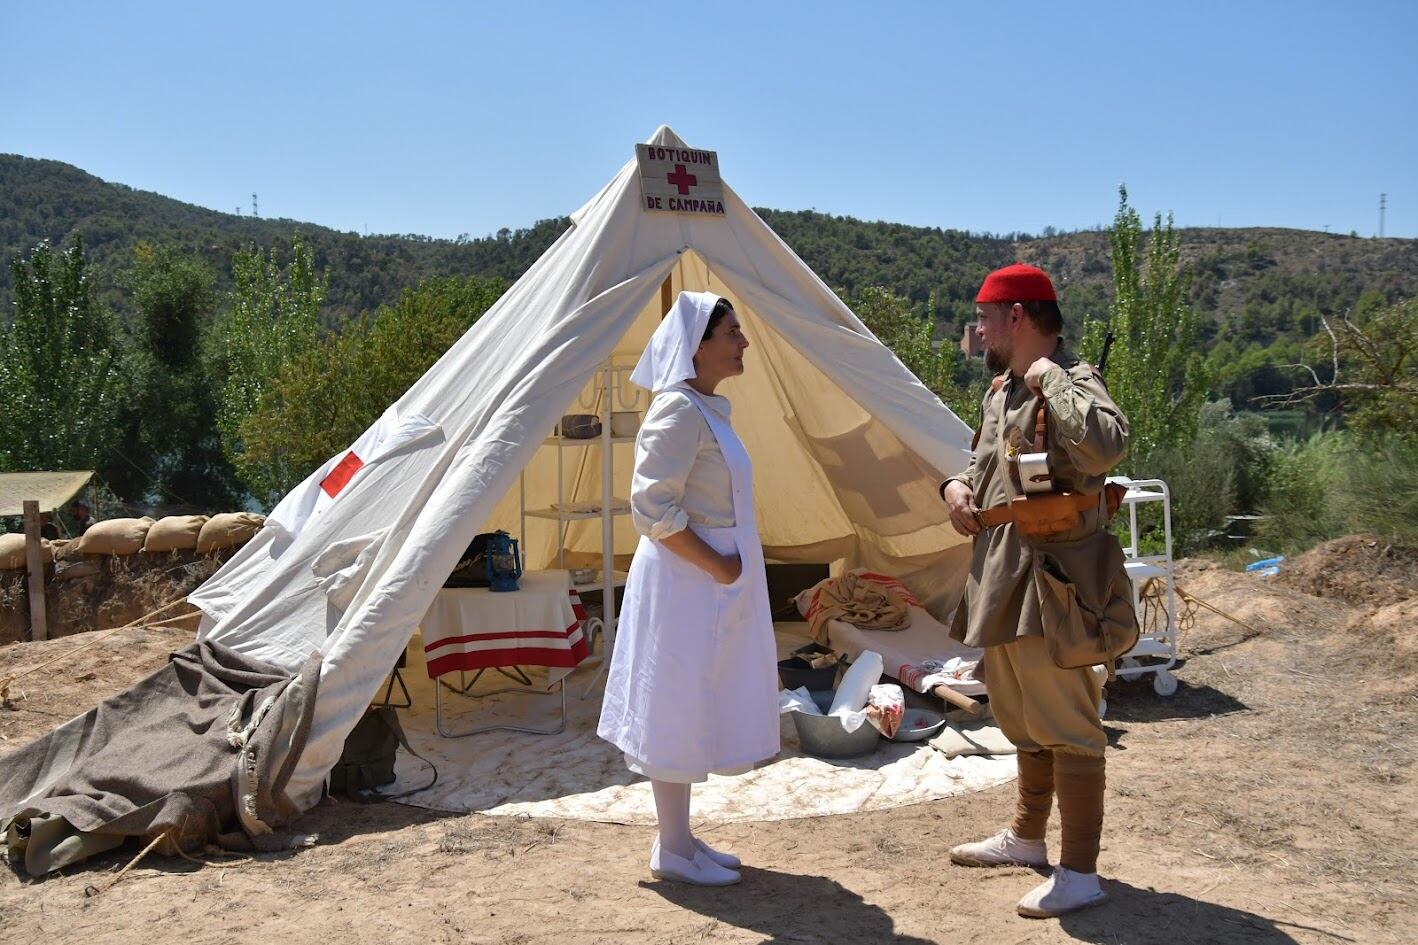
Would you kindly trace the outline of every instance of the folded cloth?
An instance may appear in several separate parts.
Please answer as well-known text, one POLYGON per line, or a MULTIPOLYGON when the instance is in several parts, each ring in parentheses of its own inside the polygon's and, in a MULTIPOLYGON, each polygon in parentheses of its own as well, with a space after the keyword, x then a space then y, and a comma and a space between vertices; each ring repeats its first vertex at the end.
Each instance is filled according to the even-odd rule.
POLYGON ((812 638, 821 645, 828 645, 829 638, 827 621, 838 619, 864 630, 903 630, 910 626, 909 601, 899 585, 885 584, 866 574, 850 572, 818 584, 807 614, 812 638))
POLYGON ((946 727, 927 743, 932 747, 942 752, 949 758, 967 755, 1006 755, 1017 754, 1015 747, 992 720, 983 720, 964 724, 948 720, 946 727))
POLYGON ((798 711, 811 715, 823 715, 822 711, 813 700, 806 687, 800 687, 795 690, 780 690, 779 696, 780 708, 780 715, 798 711))
POLYGON ((891 738, 895 735, 904 716, 904 695, 900 686, 893 684, 878 684, 873 686, 868 701, 868 718, 884 737, 891 738))
MULTIPOLYGON (((898 677, 902 683, 922 693, 930 692, 936 685, 944 685, 960 691, 962 686, 977 689, 979 681, 974 674, 980 660, 961 657, 953 657, 947 660, 929 659, 913 665, 902 665, 898 677)), ((976 694, 974 691, 963 694, 976 694)))

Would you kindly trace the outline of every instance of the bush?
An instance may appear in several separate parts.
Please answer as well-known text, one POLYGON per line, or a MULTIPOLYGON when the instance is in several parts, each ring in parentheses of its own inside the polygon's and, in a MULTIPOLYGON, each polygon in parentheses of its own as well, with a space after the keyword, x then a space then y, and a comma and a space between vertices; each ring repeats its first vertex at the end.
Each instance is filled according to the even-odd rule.
MULTIPOLYGON (((1159 478, 1166 482, 1172 494, 1173 555, 1181 557, 1206 547, 1225 534, 1226 519, 1235 505, 1237 475, 1231 459, 1220 447, 1216 438, 1199 435, 1191 447, 1172 447, 1156 450, 1141 475, 1146 478, 1159 478)), ((1155 554, 1165 547, 1160 506, 1150 503, 1139 508, 1139 527, 1145 538, 1144 545, 1155 554)))
POLYGON ((1343 533, 1339 509, 1346 499, 1342 489, 1345 454, 1352 446, 1349 435, 1339 433, 1325 433, 1283 448, 1277 454, 1257 534, 1281 550, 1288 551, 1300 550, 1343 533))
POLYGON ((1418 544, 1418 446, 1404 440, 1373 441, 1360 439, 1346 432, 1329 432, 1281 450, 1277 456, 1259 533, 1282 551, 1300 551, 1323 541, 1362 531, 1377 534, 1396 544, 1418 544))
POLYGON ((1378 534, 1394 544, 1418 547, 1418 445, 1409 439, 1394 438, 1383 442, 1370 444, 1366 449, 1348 454, 1349 466, 1346 473, 1344 510, 1352 522, 1341 522, 1337 535, 1361 532, 1378 534))
MULTIPOLYGON (((1227 534, 1230 515, 1255 512, 1265 497, 1277 448, 1262 417, 1254 414, 1235 415, 1228 400, 1208 404, 1201 410, 1197 437, 1188 445, 1156 448, 1139 469, 1139 477, 1164 479, 1172 493, 1174 555, 1183 556, 1216 544, 1227 534)), ((1160 508, 1144 505, 1139 510, 1139 526, 1145 537, 1144 545, 1157 552, 1164 546, 1160 508)))

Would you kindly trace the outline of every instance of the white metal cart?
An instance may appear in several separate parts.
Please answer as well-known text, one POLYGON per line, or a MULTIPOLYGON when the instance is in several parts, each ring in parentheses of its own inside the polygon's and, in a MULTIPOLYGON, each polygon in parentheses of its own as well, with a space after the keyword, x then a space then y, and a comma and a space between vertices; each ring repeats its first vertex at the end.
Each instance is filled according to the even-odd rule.
POLYGON ((1172 696, 1178 688, 1177 679, 1171 671, 1177 661, 1178 617, 1173 569, 1170 490, 1161 479, 1131 479, 1127 477, 1112 477, 1108 480, 1127 487, 1122 503, 1127 510, 1129 533, 1124 548, 1126 570, 1132 583, 1133 601, 1142 630, 1137 645, 1121 658, 1116 673, 1123 679, 1134 680, 1146 673, 1153 673, 1153 688, 1161 696, 1172 696), (1161 502, 1165 541, 1164 554, 1141 555, 1139 547, 1138 505, 1161 502))

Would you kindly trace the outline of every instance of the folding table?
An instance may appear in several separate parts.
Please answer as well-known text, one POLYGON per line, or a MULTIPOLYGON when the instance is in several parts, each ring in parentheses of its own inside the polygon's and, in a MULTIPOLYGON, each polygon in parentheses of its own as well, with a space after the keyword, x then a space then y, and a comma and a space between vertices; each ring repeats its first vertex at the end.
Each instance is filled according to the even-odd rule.
POLYGON ((590 654, 582 624, 587 616, 566 569, 524 572, 517 591, 495 592, 485 588, 442 588, 421 623, 428 674, 435 683, 436 727, 443 737, 462 737, 487 731, 507 730, 550 735, 564 730, 566 718, 565 677, 590 654), (443 689, 475 699, 510 692, 550 695, 555 688, 560 694, 560 711, 557 726, 549 729, 500 724, 482 726, 463 731, 451 731, 444 725, 443 689), (475 695, 470 691, 487 669, 493 669, 521 684, 475 695), (521 666, 547 667, 550 672, 546 689, 534 687, 521 666), (441 678, 457 671, 461 685, 455 686, 441 678))

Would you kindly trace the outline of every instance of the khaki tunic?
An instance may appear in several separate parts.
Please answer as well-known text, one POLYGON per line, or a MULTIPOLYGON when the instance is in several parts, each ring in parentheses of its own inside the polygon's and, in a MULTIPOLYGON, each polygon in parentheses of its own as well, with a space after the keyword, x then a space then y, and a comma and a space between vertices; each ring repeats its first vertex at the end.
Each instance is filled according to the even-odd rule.
MULTIPOLYGON (((1094 573, 1103 556, 1098 541, 1116 541, 1100 531, 1103 509, 1086 510, 1077 529, 1042 541, 1022 538, 1012 522, 985 530, 974 539, 972 562, 963 600, 951 627, 951 636, 975 648, 1006 644, 1017 637, 1043 635, 1038 599, 1033 582, 1034 550, 1048 550, 1087 597, 1084 586, 1098 585, 1101 594, 1116 576, 1094 573)), ((1123 458, 1128 442, 1128 424, 1092 365, 1082 361, 1060 342, 1051 358, 1057 366, 1044 373, 1040 383, 1047 408, 1047 449, 1055 489, 1101 496, 1107 473, 1123 458)), ((972 488, 978 508, 985 509, 1005 504, 1019 494, 1005 450, 1012 441, 1020 445, 1021 452, 1032 452, 1038 399, 1019 376, 1009 373, 998 391, 990 390, 983 400, 981 434, 970 466, 954 479, 972 488)))

